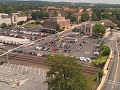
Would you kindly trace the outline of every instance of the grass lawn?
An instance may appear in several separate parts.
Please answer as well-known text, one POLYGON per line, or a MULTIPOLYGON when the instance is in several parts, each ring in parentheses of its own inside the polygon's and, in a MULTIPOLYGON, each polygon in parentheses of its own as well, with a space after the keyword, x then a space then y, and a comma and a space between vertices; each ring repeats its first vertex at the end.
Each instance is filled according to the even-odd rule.
POLYGON ((98 59, 93 60, 92 64, 95 66, 101 65, 105 64, 108 58, 108 56, 101 56, 97 58, 98 59))
POLYGON ((91 87, 91 90, 96 90, 96 88, 97 88, 99 84, 97 82, 97 75, 98 74, 94 75, 87 76, 88 86, 91 87))
POLYGON ((28 27, 35 27, 40 26, 42 25, 38 24, 27 23, 23 26, 28 27))

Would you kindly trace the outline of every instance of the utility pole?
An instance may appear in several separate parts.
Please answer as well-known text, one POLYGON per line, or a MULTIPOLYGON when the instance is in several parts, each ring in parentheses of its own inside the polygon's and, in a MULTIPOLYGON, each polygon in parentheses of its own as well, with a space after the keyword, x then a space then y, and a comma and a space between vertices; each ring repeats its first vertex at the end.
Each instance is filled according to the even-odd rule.
POLYGON ((7 52, 7 63, 9 63, 9 56, 7 52))

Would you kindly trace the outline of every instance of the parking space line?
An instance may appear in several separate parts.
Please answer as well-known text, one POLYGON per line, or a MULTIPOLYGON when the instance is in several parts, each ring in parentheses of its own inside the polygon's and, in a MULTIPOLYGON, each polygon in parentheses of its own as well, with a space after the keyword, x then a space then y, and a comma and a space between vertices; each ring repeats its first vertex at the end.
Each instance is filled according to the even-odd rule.
POLYGON ((41 71, 39 67, 39 76, 41 74, 40 71, 41 71))
POLYGON ((34 68, 34 73, 35 75, 36 68, 34 68))
POLYGON ((32 67, 28 68, 30 69, 30 74, 31 72, 32 67))
POLYGON ((0 76, 1 79, 4 77, 0 76))
POLYGON ((3 66, 4 65, 1 65, 1 69, 3 66))
POLYGON ((3 79, 2 75, 1 78, 2 79, 3 79))
POLYGON ((4 68, 7 68, 8 64, 7 62, 4 68))
POLYGON ((16 65, 14 65, 13 70, 15 69, 16 65))
POLYGON ((3 63, 4 66, 6 63, 3 63))
POLYGON ((10 81, 14 81, 11 79, 10 77, 10 81))
POLYGON ((20 66, 19 64, 17 70, 18 71, 20 67, 20 66))
POLYGON ((43 76, 45 76, 45 73, 43 68, 43 76))
POLYGON ((27 65, 26 67, 26 73, 27 71, 27 65))
POLYGON ((6 76, 5 78, 6 82, 8 80, 6 76))
POLYGON ((10 64, 9 71, 12 66, 12 64, 10 64))
POLYGON ((23 70, 24 66, 22 66, 21 73, 23 70))

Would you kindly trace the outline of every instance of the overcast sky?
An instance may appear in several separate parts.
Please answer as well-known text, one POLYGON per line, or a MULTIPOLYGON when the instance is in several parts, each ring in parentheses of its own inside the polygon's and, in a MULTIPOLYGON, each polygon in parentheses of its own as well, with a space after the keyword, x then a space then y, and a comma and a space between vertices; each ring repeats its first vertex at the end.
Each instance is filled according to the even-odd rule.
POLYGON ((72 2, 84 2, 97 3, 103 3, 116 4, 120 4, 120 0, 41 0, 44 1, 59 1, 72 2))

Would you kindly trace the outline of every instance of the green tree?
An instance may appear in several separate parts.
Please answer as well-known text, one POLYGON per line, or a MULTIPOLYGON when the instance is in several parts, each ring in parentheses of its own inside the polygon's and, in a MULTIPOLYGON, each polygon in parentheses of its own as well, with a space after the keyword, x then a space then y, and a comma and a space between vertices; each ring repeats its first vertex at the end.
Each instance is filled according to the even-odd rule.
POLYGON ((102 70, 98 72, 98 83, 102 82, 101 81, 101 79, 103 75, 103 71, 102 70))
POLYGON ((97 17, 97 21, 101 20, 102 18, 102 13, 100 9, 96 8, 92 11, 95 13, 97 17))
POLYGON ((54 11, 53 14, 54 17, 58 16, 58 12, 56 11, 54 11))
POLYGON ((116 23, 117 20, 115 15, 113 13, 110 19, 112 21, 114 22, 112 23, 116 23))
POLYGON ((12 6, 8 6, 10 7, 7 7, 3 10, 6 10, 4 12, 9 14, 15 12, 14 8, 12 6))
POLYGON ((117 27, 120 27, 120 20, 118 21, 117 22, 117 27))
POLYGON ((110 19, 111 17, 111 15, 107 13, 104 13, 102 16, 103 19, 110 19))
POLYGON ((2 23, 1 28, 7 28, 7 24, 6 23, 2 23))
POLYGON ((78 64, 76 60, 76 58, 67 56, 59 55, 53 55, 55 56, 49 55, 47 59, 47 64, 50 68, 50 71, 47 72, 47 81, 46 81, 48 84, 48 90, 90 90, 88 86, 86 85, 88 85, 85 77, 82 73, 81 69, 81 65, 78 64))
POLYGON ((87 12, 83 12, 85 13, 82 13, 81 17, 81 21, 84 22, 89 20, 89 14, 87 12))
POLYGON ((120 20, 120 12, 114 12, 114 16, 115 15, 117 20, 120 20))
POLYGON ((102 45, 100 48, 101 52, 101 56, 108 56, 110 53, 110 48, 105 45, 102 45))
POLYGON ((72 16, 70 20, 72 22, 77 22, 77 18, 74 16, 72 16))
POLYGON ((97 21, 97 18, 96 13, 92 13, 92 21, 97 21))
POLYGON ((25 21, 20 21, 16 24, 19 25, 23 25, 24 22, 25 24, 25 21))
POLYGON ((96 26, 93 27, 93 36, 98 37, 96 38, 101 37, 105 34, 105 30, 104 26, 98 23, 94 25, 96 26))
POLYGON ((59 32, 63 31, 57 23, 56 28, 56 30, 59 32))
POLYGON ((30 15, 33 17, 31 18, 35 20, 42 19, 45 17, 48 17, 50 15, 46 12, 38 11, 39 12, 34 12, 30 15))
POLYGON ((66 17, 68 20, 69 18, 71 22, 77 22, 77 18, 74 16, 73 15, 71 12, 68 12, 66 17))

